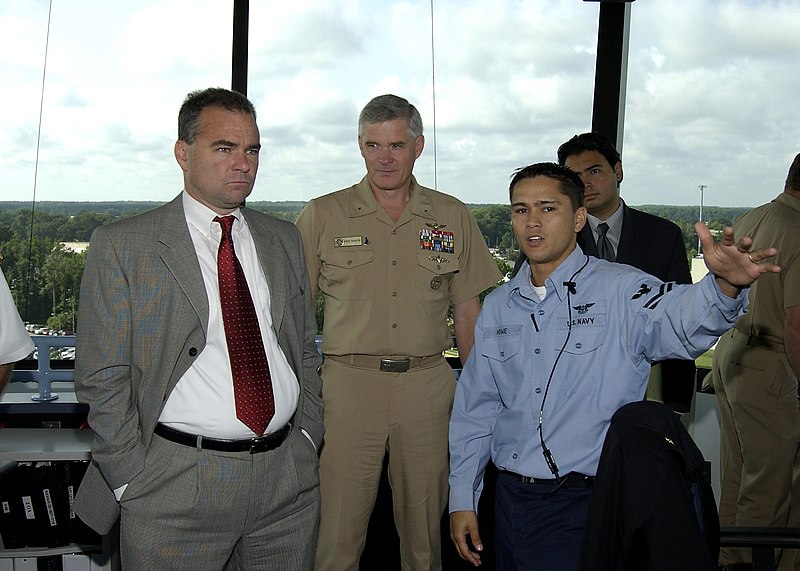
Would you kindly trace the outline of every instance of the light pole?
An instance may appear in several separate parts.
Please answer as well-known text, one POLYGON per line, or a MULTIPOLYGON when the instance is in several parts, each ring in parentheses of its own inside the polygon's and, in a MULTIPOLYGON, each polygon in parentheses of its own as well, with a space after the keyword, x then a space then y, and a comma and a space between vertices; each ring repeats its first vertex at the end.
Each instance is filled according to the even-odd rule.
MULTIPOLYGON (((699 221, 703 223, 703 201, 704 189, 708 186, 701 184, 699 187, 701 196, 700 205, 700 216, 699 221)), ((698 247, 697 249, 698 257, 702 255, 702 251, 700 239, 698 235, 698 247)))

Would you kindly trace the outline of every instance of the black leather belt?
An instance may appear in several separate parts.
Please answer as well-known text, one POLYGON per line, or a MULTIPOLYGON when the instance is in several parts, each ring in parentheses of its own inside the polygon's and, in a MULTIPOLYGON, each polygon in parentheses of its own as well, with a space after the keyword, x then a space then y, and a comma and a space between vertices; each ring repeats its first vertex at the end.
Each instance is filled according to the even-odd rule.
POLYGON ((156 427, 154 432, 163 438, 176 443, 192 447, 218 451, 233 452, 248 452, 252 454, 274 450, 282 444, 290 432, 291 427, 289 423, 281 429, 265 436, 249 439, 236 440, 218 439, 195 435, 179 431, 159 423, 156 427))
POLYGON ((523 483, 530 484, 538 484, 542 485, 591 489, 596 478, 575 472, 571 472, 564 476, 560 480, 554 479, 549 479, 537 478, 526 476, 513 472, 504 470, 499 473, 508 475, 523 483))

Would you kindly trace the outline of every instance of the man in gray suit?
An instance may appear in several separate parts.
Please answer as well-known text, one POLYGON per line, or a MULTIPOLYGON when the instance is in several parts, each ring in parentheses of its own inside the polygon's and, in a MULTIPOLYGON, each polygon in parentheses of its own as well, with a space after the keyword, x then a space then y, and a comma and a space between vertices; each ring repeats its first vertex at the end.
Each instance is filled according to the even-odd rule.
POLYGON ((319 516, 318 448, 322 438, 320 360, 314 341, 316 327, 299 233, 291 224, 239 206, 254 188, 261 142, 253 105, 242 95, 216 87, 190 93, 180 108, 175 156, 184 174, 184 191, 170 203, 139 216, 99 228, 92 237, 82 283, 76 362, 76 392, 80 401, 90 404, 89 423, 95 434, 91 463, 76 499, 76 513, 99 533, 107 533, 120 517, 121 565, 130 570, 183 569, 311 570, 319 516), (233 323, 227 300, 223 251, 227 245, 230 263, 249 295, 239 295, 236 301, 248 306, 252 330, 231 334, 233 323), (241 411, 254 406, 262 422, 253 424, 241 411), (240 358, 237 346, 245 339, 258 341, 240 358), (241 373, 242 361, 257 363, 246 375, 241 373), (244 377, 251 383, 245 396, 239 392, 244 377))

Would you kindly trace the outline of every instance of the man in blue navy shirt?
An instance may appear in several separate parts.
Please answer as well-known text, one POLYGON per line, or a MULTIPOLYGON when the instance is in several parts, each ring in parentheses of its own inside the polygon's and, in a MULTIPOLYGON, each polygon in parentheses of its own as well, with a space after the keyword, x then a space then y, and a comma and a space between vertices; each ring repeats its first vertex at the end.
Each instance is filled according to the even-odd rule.
POLYGON ((694 286, 665 283, 635 268, 587 256, 575 241, 587 220, 583 203, 584 185, 576 172, 553 163, 539 163, 517 170, 510 184, 512 229, 527 260, 518 275, 487 297, 475 328, 475 345, 458 383, 450 427, 450 533, 462 558, 478 566, 482 549, 476 513, 484 469, 490 458, 499 469, 496 494, 496 542, 498 570, 567 570, 577 568, 593 478, 611 416, 621 405, 643 399, 652 361, 673 358, 692 359, 704 352, 734 323, 745 303, 743 290, 764 273, 781 269, 766 260, 777 252, 773 247, 750 252, 751 239, 745 238, 736 243, 729 227, 717 244, 704 224, 697 224, 710 274, 694 286))

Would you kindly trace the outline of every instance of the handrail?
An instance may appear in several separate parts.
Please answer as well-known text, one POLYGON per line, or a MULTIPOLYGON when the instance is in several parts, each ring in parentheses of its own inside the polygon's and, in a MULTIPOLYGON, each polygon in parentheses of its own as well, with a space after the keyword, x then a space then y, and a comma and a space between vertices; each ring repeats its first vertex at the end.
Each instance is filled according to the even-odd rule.
POLYGON ((51 383, 55 381, 74 381, 74 371, 70 369, 53 369, 51 365, 50 348, 74 347, 76 343, 76 335, 62 336, 32 335, 31 337, 37 349, 38 355, 36 360, 37 368, 32 370, 20 369, 14 369, 13 376, 13 381, 35 381, 38 386, 38 392, 30 398, 35 401, 50 401, 58 398, 58 394, 51 391, 51 383))
POLYGON ((776 567, 774 553, 774 548, 800 549, 800 528, 737 527, 723 527, 720 531, 720 547, 734 547, 751 548, 753 567, 753 571, 775 571, 776 567))

